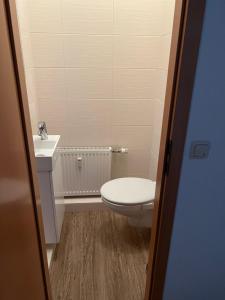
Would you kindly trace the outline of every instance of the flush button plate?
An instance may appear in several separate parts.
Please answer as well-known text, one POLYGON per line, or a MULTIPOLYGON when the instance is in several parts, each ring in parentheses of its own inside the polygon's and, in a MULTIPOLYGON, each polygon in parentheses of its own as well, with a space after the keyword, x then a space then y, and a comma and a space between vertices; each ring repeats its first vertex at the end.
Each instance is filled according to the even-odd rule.
POLYGON ((190 158, 193 159, 204 159, 208 158, 210 149, 210 142, 206 141, 193 141, 191 145, 190 158))

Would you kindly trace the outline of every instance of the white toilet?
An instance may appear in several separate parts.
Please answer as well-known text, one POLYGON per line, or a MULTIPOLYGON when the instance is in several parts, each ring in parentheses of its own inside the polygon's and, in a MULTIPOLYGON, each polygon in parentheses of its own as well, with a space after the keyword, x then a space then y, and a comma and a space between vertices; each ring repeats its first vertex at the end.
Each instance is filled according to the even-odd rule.
POLYGON ((155 190, 156 182, 146 179, 142 178, 130 177, 120 178, 109 181, 104 184, 101 188, 101 193, 102 199, 106 206, 107 206, 114 211, 120 214, 128 217, 128 221, 130 225, 140 227, 151 227, 152 223, 152 211, 154 207, 155 190))

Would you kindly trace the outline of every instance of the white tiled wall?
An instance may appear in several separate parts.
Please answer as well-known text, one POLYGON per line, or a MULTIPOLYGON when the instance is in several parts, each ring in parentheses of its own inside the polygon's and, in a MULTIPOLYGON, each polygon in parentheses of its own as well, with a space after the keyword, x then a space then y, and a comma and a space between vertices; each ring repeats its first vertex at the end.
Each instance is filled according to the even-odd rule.
POLYGON ((50 133, 58 133, 62 135, 62 144, 66 146, 73 145, 86 146, 99 145, 121 145, 129 148, 129 156, 115 155, 113 166, 113 176, 138 176, 155 178, 157 163, 168 62, 174 5, 174 0, 47 0, 17 0, 18 3, 26 3, 26 9, 24 13, 28 19, 29 35, 28 35, 32 56, 30 60, 35 77, 35 86, 37 94, 40 118, 46 121, 50 133))
POLYGON ((38 98, 36 92, 36 81, 34 77, 34 72, 32 58, 33 50, 31 44, 30 26, 29 17, 29 12, 27 2, 26 0, 20 0, 15 2, 16 4, 18 21, 22 54, 24 65, 25 76, 29 106, 30 113, 31 117, 31 123, 33 134, 36 134, 37 128, 37 123, 39 118, 38 111, 38 98))

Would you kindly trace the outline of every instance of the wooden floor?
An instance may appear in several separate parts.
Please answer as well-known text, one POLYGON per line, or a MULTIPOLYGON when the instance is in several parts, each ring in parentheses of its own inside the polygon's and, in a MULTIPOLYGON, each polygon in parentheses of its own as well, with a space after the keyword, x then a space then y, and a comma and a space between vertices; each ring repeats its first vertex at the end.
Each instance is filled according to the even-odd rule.
POLYGON ((50 273, 53 295, 53 300, 132 300, 142 300, 144 296, 145 282, 145 272, 147 260, 147 253, 150 235, 149 229, 136 229, 127 225, 127 218, 107 211, 96 211, 94 212, 68 213, 67 212, 63 226, 61 240, 55 251, 50 268, 50 273))

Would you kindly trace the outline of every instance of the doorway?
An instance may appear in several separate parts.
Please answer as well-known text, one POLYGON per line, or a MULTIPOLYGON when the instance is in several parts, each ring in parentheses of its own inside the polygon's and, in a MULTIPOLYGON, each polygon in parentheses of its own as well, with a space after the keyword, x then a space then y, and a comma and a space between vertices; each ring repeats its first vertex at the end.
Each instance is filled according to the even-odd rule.
MULTIPOLYGON (((183 9, 183 11, 181 10, 181 12, 184 12, 185 9, 187 9, 188 6, 189 5, 185 6, 185 8, 183 6, 182 9, 183 9)), ((181 20, 181 13, 180 13, 180 18, 179 21, 181 20)), ((177 35, 176 38, 177 38, 177 42, 178 42, 178 38, 177 38, 177 35)), ((163 155, 165 154, 165 151, 164 151, 164 154, 163 155)), ((15 27, 14 27, 14 30, 15 30, 15 27)), ((182 16, 183 18, 184 16, 182 16)), ((180 36, 178 36, 179 38, 180 36)), ((170 113, 172 112, 170 111, 170 113)), ((183 19, 182 19, 183 22, 183 19)), ((153 229, 154 229, 154 226, 153 229)), ((15 26, 15 24, 14 25, 15 26)), ((164 150, 166 150, 164 149, 164 150)), ((163 158, 164 159, 164 157, 163 158)), ((165 165, 163 164, 163 165, 165 165)), ((179 5, 178 5, 179 6, 179 5)), ((177 45, 176 45, 177 46, 177 45)), ((18 50, 17 50, 18 51, 18 50)), ((174 71, 174 70, 173 70, 174 71)), ((168 125, 168 124, 167 124, 168 125)), ((164 141, 165 142, 165 141, 164 141)), ((165 145, 164 145, 165 146, 165 145)), ((164 171, 165 171, 165 170, 164 171)))

